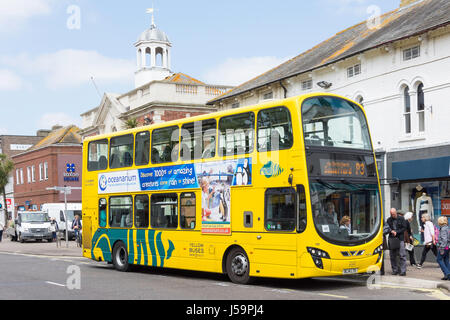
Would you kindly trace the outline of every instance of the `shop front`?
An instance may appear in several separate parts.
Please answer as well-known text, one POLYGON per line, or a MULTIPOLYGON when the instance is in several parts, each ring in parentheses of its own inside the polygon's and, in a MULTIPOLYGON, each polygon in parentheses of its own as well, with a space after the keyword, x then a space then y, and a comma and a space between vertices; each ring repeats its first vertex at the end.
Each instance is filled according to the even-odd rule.
POLYGON ((392 178, 398 181, 397 186, 391 186, 392 205, 397 208, 405 212, 409 211, 413 213, 413 219, 411 223, 412 230, 416 239, 423 243, 423 237, 420 230, 423 223, 421 219, 424 214, 428 214, 434 225, 437 225, 437 221, 440 216, 446 216, 450 218, 450 156, 442 157, 404 161, 391 162, 392 174, 392 178))

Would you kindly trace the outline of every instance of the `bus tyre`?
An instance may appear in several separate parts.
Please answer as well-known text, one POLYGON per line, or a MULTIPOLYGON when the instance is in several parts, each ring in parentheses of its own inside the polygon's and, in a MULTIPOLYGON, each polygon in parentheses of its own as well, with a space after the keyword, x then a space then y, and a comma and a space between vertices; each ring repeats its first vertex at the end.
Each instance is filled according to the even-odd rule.
POLYGON ((235 248, 230 251, 227 257, 226 264, 226 269, 228 276, 233 283, 240 284, 248 284, 251 282, 250 273, 250 265, 248 257, 244 250, 241 248, 235 248))
POLYGON ((123 242, 118 242, 114 247, 113 251, 112 262, 116 270, 120 271, 121 272, 126 272, 129 270, 128 255, 127 249, 123 242))

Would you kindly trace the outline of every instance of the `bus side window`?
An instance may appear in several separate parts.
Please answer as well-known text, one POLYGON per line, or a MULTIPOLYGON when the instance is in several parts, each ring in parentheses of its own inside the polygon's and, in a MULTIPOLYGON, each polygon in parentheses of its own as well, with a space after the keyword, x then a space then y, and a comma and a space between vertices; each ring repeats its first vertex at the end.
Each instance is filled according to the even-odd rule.
POLYGON ((107 200, 103 198, 99 200, 99 227, 101 228, 105 228, 107 223, 107 200))
POLYGON ((139 166, 148 165, 149 161, 150 145, 150 135, 149 131, 145 131, 136 134, 135 145, 135 162, 136 166, 139 166))
POLYGON ((177 194, 155 194, 151 196, 151 228, 165 228, 176 229, 178 225, 178 198, 177 194))
POLYGON ((113 169, 126 167, 130 167, 133 165, 134 143, 134 136, 131 134, 127 135, 111 138, 110 145, 110 168, 113 169))
POLYGON ((245 154, 253 152, 254 144, 255 116, 253 112, 250 112, 221 118, 219 122, 219 157, 245 154))
POLYGON ((297 229, 298 233, 301 233, 305 231, 307 226, 307 211, 306 198, 305 189, 303 185, 298 185, 297 188, 298 201, 297 205, 298 209, 298 216, 297 229))
POLYGON ((196 225, 196 200, 195 193, 183 193, 180 197, 180 227, 183 229, 195 229, 196 225))
POLYGON ((200 121, 193 123, 189 123, 182 126, 181 137, 181 157, 183 161, 186 161, 200 159, 207 159, 215 156, 216 142, 216 133, 217 125, 215 119, 200 121))
POLYGON ((103 140, 95 141, 89 143, 88 148, 88 171, 93 171, 106 170, 108 167, 108 159, 107 161, 108 153, 108 139, 103 140))
POLYGON ((278 107, 260 111, 258 115, 258 152, 275 151, 289 149, 293 146, 293 132, 290 111, 284 107, 278 107))
POLYGON ((156 164, 172 162, 176 162, 178 159, 179 133, 179 127, 170 127, 168 128, 155 129, 152 134, 152 150, 151 154, 152 164, 156 164))
POLYGON ((133 224, 133 200, 131 196, 118 196, 116 197, 111 197, 109 200, 109 220, 110 224, 109 224, 111 228, 131 228, 133 224))
POLYGON ((296 214, 295 210, 296 202, 295 203, 296 195, 295 189, 291 188, 274 188, 270 189, 267 189, 265 196, 265 227, 267 231, 294 231, 296 227, 296 214))
POLYGON ((149 199, 148 195, 137 195, 135 198, 135 227, 138 228, 148 228, 149 224, 149 199))

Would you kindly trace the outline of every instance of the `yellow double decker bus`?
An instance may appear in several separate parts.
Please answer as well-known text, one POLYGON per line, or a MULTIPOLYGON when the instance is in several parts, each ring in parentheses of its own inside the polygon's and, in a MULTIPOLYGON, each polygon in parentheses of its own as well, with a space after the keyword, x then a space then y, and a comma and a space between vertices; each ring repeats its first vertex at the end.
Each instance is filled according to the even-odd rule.
POLYGON ((131 265, 140 265, 221 273, 226 273, 232 282, 244 284, 254 277, 291 278, 291 279, 361 273, 380 267, 382 258, 382 212, 380 188, 376 162, 365 113, 360 105, 343 97, 330 94, 310 94, 268 103, 88 138, 84 141, 82 198, 83 208, 83 255, 94 260, 111 262, 118 271, 127 271, 131 265))

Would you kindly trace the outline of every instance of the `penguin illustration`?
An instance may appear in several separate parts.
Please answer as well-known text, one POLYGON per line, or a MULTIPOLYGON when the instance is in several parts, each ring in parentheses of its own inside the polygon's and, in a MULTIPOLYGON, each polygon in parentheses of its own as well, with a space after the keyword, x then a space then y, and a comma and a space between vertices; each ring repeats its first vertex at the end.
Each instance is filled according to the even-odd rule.
POLYGON ((240 186, 241 185, 243 184, 243 176, 242 169, 240 166, 237 170, 236 177, 236 185, 240 186))
POLYGON ((248 164, 248 159, 246 159, 244 160, 243 173, 243 179, 242 181, 243 185, 248 185, 250 180, 250 170, 248 164))

